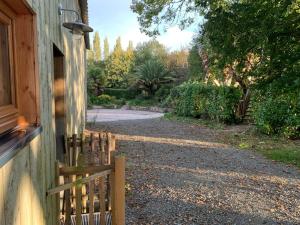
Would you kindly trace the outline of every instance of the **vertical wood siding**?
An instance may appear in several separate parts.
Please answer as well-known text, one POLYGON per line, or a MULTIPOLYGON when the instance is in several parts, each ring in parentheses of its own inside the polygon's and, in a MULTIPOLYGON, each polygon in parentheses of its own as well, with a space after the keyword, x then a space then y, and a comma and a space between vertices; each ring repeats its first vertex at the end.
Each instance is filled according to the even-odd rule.
POLYGON ((58 6, 61 2, 64 8, 79 10, 78 0, 27 0, 28 5, 33 9, 36 14, 37 23, 38 55, 38 61, 40 85, 40 107, 41 123, 43 127, 43 131, 41 135, 36 138, 25 148, 19 152, 16 156, 0 169, 0 225, 57 225, 55 218, 55 199, 52 197, 46 197, 46 190, 55 187, 55 161, 56 157, 55 142, 55 127, 54 92, 53 85, 54 81, 53 62, 53 43, 58 47, 65 57, 66 93, 67 127, 66 130, 68 134, 83 132, 85 123, 86 91, 85 89, 86 83, 85 45, 83 37, 79 40, 74 38, 68 31, 62 27, 62 22, 74 20, 75 16, 71 13, 64 14, 63 16, 58 16, 58 6))

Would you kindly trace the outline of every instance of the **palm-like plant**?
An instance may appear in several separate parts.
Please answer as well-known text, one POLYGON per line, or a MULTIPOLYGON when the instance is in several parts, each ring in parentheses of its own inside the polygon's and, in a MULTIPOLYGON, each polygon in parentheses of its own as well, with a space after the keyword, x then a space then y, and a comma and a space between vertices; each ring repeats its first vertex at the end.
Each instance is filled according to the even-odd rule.
POLYGON ((162 63, 158 60, 157 60, 152 59, 147 61, 143 64, 137 68, 136 74, 137 78, 137 84, 139 89, 143 90, 148 93, 148 95, 153 96, 158 89, 159 89, 162 84, 169 83, 173 81, 173 78, 171 77, 169 72, 162 63))

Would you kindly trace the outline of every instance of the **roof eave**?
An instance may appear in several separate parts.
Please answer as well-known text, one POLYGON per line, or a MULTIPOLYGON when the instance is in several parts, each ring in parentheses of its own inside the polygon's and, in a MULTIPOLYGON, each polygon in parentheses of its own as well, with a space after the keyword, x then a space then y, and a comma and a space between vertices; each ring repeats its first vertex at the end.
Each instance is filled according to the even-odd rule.
MULTIPOLYGON (((83 23, 87 24, 87 25, 89 24, 88 11, 88 1, 86 0, 79 0, 79 4, 81 12, 81 15, 83 23)), ((89 33, 86 33, 84 36, 85 44, 87 49, 90 49, 90 42, 89 33)))

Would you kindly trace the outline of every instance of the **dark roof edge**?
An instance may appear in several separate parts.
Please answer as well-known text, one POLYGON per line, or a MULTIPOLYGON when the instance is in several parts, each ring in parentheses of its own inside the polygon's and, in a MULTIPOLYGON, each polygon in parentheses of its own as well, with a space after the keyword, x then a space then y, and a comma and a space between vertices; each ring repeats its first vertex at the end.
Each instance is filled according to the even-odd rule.
MULTIPOLYGON (((79 4, 81 12, 82 19, 83 23, 88 24, 89 24, 88 11, 88 0, 79 0, 79 4)), ((89 49, 90 49, 90 42, 89 33, 86 33, 84 36, 86 48, 89 49)))

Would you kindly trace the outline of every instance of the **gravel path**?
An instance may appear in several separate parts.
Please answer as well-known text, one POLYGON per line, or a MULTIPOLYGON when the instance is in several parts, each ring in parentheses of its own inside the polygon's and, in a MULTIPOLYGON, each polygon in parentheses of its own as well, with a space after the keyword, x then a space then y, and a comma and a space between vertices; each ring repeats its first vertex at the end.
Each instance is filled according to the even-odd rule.
POLYGON ((154 112, 140 111, 134 110, 118 109, 92 109, 87 111, 87 121, 90 122, 105 122, 118 121, 122 121, 146 119, 160 118, 165 114, 161 113, 154 112))
POLYGON ((210 129, 199 126, 167 121, 162 119, 123 121, 96 124, 95 129, 107 130, 119 134, 117 148, 127 155, 127 207, 126 212, 127 224, 145 225, 149 224, 162 225, 212 225, 216 224, 241 225, 280 224, 293 225, 300 224, 300 173, 296 168, 285 166, 265 159, 259 155, 247 150, 237 150, 217 142, 215 131, 210 129))

